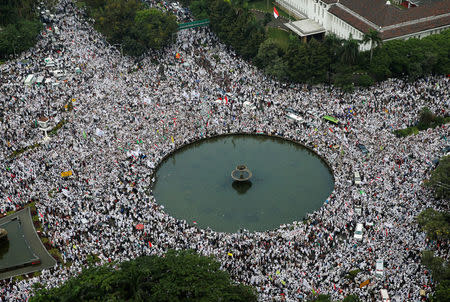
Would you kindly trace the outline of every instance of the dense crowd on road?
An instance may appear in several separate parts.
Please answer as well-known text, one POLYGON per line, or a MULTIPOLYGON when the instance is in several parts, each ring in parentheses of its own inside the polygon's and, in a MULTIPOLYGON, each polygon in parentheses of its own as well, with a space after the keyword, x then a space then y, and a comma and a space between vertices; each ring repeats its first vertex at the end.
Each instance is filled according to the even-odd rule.
POLYGON ((0 118, 2 168, 0 186, 0 213, 7 213, 35 200, 45 235, 62 254, 63 262, 35 277, 17 282, 1 281, 0 301, 25 301, 32 292, 31 287, 35 281, 52 288, 80 272, 87 264, 89 255, 97 255, 102 263, 129 260, 141 255, 162 254, 168 249, 193 249, 204 255, 214 255, 235 280, 256 287, 260 301, 298 301, 315 293, 330 294, 333 299, 342 299, 349 294, 356 294, 364 301, 375 301, 380 288, 386 288, 394 301, 420 301, 420 289, 430 292, 433 285, 430 274, 420 263, 421 251, 433 247, 440 256, 448 257, 448 247, 435 247, 413 221, 419 212, 428 207, 440 208, 440 204, 423 184, 447 143, 449 131, 446 125, 404 138, 394 137, 393 130, 406 127, 417 121, 420 108, 426 106, 439 115, 448 115, 450 108, 450 83, 447 77, 430 77, 411 82, 401 79, 392 79, 349 94, 328 86, 311 87, 277 82, 238 57, 206 27, 179 31, 176 44, 136 62, 105 42, 70 0, 63 0, 57 5, 55 23, 49 24, 36 46, 16 59, 1 65, 0 118), (186 143, 221 134, 238 132, 281 136, 297 141, 313 149, 329 163, 335 178, 334 190, 322 207, 302 221, 295 221, 270 231, 228 234, 198 228, 190 222, 174 219, 152 195, 155 168, 164 157, 186 143), (34 123, 40 116, 47 116, 53 126, 64 120, 64 125, 48 142, 15 157, 10 156, 14 151, 42 142, 43 133, 34 123), (43 60, 50 57, 56 60, 57 68, 68 72, 68 79, 57 82, 43 60), (54 80, 44 85, 25 86, 23 79, 32 72, 54 80), (384 278, 375 278, 376 259, 384 259, 384 278), (358 241, 352 237, 356 223, 364 223, 363 239, 358 241), (322 120, 324 114, 338 117, 341 122, 338 126, 322 120), (296 111, 302 120, 296 121, 286 117, 286 108, 296 111), (363 175, 363 182, 356 186, 352 180, 355 170, 363 175), (348 271, 361 270, 353 283, 347 277, 348 271), (366 145, 369 155, 362 154, 357 144, 366 145), (371 279, 369 286, 358 287, 365 279, 371 279), (63 171, 73 171, 73 176, 61 177, 63 171), (362 207, 362 214, 355 213, 356 204, 362 207), (59 35, 54 33, 54 26, 59 27, 59 35), (139 224, 145 225, 141 231, 135 227, 139 224), (66 109, 68 103, 72 103, 73 110, 66 109))

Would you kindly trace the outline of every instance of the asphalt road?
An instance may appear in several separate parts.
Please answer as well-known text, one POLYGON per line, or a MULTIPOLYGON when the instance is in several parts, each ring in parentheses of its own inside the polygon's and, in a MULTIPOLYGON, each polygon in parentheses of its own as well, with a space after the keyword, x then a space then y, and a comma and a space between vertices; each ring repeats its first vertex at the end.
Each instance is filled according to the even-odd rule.
POLYGON ((9 215, 0 219, 0 225, 5 223, 18 216, 21 222, 25 238, 30 246, 33 252, 42 262, 38 265, 28 266, 5 272, 0 273, 0 280, 9 278, 15 276, 26 274, 42 270, 48 268, 53 267, 56 263, 56 261, 47 251, 35 230, 32 219, 30 209, 29 207, 24 209, 11 215, 9 215))

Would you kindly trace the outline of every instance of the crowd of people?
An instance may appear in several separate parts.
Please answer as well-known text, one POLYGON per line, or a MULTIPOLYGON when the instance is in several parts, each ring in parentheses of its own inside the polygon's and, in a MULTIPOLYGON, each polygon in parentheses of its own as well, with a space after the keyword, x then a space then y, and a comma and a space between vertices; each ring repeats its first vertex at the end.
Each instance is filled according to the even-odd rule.
MULTIPOLYGON (((169 48, 152 53, 138 62, 121 54, 117 48, 106 43, 71 0, 62 0, 57 4, 54 24, 48 24, 35 47, 1 66, 0 111, 2 140, 0 150, 3 165, 0 184, 0 213, 6 213, 35 201, 45 235, 62 256, 62 262, 38 276, 20 281, 9 279, 1 281, 0 301, 26 301, 32 293, 32 285, 38 282, 49 288, 59 285, 85 268, 93 254, 103 263, 129 260, 142 255, 163 254, 169 249, 193 249, 204 255, 214 255, 233 279, 255 287, 260 301, 301 301, 317 293, 330 295, 335 301, 353 293, 365 301, 377 301, 379 289, 387 289, 393 301, 421 301, 420 289, 430 293, 433 283, 430 273, 420 263, 422 251, 436 247, 417 226, 414 218, 425 208, 442 206, 424 184, 447 142, 448 129, 446 125, 404 138, 396 138, 392 130, 406 127, 417 121, 419 109, 426 106, 439 115, 448 115, 450 107, 450 78, 434 76, 411 82, 401 79, 392 79, 349 94, 328 86, 311 87, 277 82, 237 56, 206 27, 179 31, 175 43, 169 48), (175 219, 163 209, 164 201, 154 199, 152 192, 155 169, 163 158, 186 143, 225 133, 252 133, 256 135, 276 135, 297 141, 313 149, 329 163, 335 178, 334 190, 322 207, 302 221, 295 221, 266 232, 223 233, 197 228, 192 222, 175 219), (42 134, 35 122, 42 116, 48 117, 51 125, 65 124, 44 143, 42 134), (54 80, 44 85, 25 86, 23 79, 29 74, 38 74, 54 80), (375 264, 378 258, 384 260, 384 277, 375 279, 375 264), (356 223, 364 224, 363 240, 359 241, 352 237, 356 223), (69 74, 66 80, 57 81, 50 71, 57 68, 69 74), (302 120, 296 121, 286 117, 286 108, 294 109, 302 120), (324 114, 338 117, 341 122, 338 126, 322 119, 324 114), (356 170, 363 175, 363 182, 356 186, 352 178, 356 170), (13 157, 14 151, 40 144, 35 148, 13 157), (58 66, 47 67, 43 59, 52 57, 58 66), (358 147, 362 143, 370 152, 365 156, 358 147), (353 281, 348 272, 360 270, 353 281), (369 285, 360 288, 360 283, 369 279, 369 285), (72 176, 62 177, 64 171, 72 171, 72 176), (361 214, 355 211, 355 205, 362 206, 361 214), (60 34, 53 32, 56 25, 60 34)), ((448 258, 448 251, 437 249, 438 254, 448 258)))

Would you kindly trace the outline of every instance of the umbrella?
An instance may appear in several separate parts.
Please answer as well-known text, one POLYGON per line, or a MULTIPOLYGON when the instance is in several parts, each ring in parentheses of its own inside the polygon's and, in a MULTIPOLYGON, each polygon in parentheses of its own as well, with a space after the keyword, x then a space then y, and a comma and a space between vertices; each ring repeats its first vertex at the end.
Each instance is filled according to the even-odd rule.
POLYGON ((137 226, 136 224, 136 229, 139 230, 143 230, 144 229, 144 225, 142 224, 138 224, 137 226))

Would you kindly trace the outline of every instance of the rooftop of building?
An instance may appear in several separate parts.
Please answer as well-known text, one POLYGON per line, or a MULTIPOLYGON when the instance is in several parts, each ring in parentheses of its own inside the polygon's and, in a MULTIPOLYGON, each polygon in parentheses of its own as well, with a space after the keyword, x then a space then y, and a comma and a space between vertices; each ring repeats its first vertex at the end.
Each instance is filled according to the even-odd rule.
POLYGON ((450 13, 450 0, 435 1, 429 0, 420 0, 425 2, 424 4, 416 7, 412 7, 405 9, 400 8, 395 5, 387 5, 385 0, 339 0, 337 6, 341 5, 349 9, 355 13, 375 24, 378 26, 383 27, 402 23, 406 22, 450 13))
POLYGON ((365 33, 372 29, 380 31, 383 39, 391 38, 404 35, 410 33, 437 27, 445 26, 450 24, 450 0, 423 0, 419 7, 401 8, 395 5, 387 5, 385 0, 339 0, 335 5, 330 6, 329 12, 361 31, 365 33))

